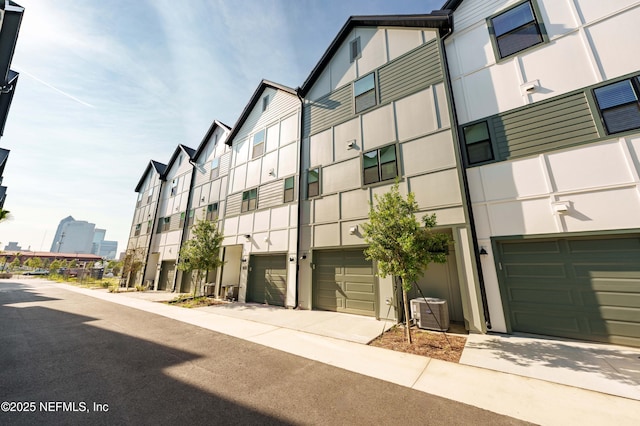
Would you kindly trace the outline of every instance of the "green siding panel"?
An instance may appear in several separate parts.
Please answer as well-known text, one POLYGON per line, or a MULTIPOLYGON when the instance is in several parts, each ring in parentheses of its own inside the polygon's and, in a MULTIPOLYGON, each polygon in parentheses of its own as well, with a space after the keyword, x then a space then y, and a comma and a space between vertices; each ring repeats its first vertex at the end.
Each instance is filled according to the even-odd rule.
POLYGON ((500 277, 504 306, 513 330, 539 334, 606 342, 636 346, 640 346, 640 235, 627 234, 615 237, 579 237, 533 240, 511 240, 498 242, 499 261, 502 267, 500 277))
POLYGON ((489 124, 492 129, 497 149, 497 160, 503 160, 524 156, 561 148, 583 142, 596 140, 599 136, 598 131, 584 92, 580 92, 557 99, 538 103, 525 108, 500 114, 489 119, 489 124))
MULTIPOLYGON (((442 60, 438 42, 433 40, 399 57, 379 68, 377 76, 378 104, 383 105, 421 90, 431 85, 443 81, 442 60)), ((307 137, 327 129, 335 125, 346 121, 356 116, 354 112, 352 85, 348 84, 337 89, 328 95, 306 104, 303 110, 303 137, 307 137)))
POLYGON ((384 104, 416 92, 424 88, 443 80, 442 65, 441 57, 438 42, 433 40, 400 57, 379 69, 379 95, 380 103, 384 104))
POLYGON ((325 96, 317 100, 305 105, 303 113, 304 138, 310 135, 326 129, 337 123, 345 121, 353 116, 352 95, 352 89, 350 83, 325 96))

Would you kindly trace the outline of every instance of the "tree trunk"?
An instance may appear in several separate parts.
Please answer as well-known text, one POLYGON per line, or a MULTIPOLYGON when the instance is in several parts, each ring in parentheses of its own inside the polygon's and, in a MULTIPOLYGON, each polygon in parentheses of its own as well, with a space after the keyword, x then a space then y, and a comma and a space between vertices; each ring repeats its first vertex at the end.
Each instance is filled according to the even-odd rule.
POLYGON ((412 341, 410 329, 410 323, 409 308, 408 297, 407 292, 404 287, 402 277, 400 280, 402 286, 403 300, 404 307, 405 325, 407 342, 412 345, 412 341))

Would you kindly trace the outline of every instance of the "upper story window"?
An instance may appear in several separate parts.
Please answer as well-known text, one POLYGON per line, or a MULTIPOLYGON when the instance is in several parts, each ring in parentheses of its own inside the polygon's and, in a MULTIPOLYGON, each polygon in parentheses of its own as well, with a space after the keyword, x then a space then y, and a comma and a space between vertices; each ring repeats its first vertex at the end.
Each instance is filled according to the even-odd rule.
POLYGON ((600 113, 608 134, 612 134, 640 128, 640 105, 639 101, 640 87, 640 77, 625 80, 594 89, 594 93, 600 113))
POLYGON ((178 158, 178 166, 180 166, 182 162, 183 159, 183 155, 181 153, 178 158))
POLYGON ((531 1, 526 1, 501 13, 489 19, 490 23, 495 40, 494 40, 498 53, 499 58, 504 58, 543 42, 543 33, 540 25, 536 17, 531 1))
POLYGON ((265 130, 263 129, 255 134, 253 137, 253 142, 252 159, 262 155, 264 153, 265 145, 265 130))
POLYGON ((257 187, 248 191, 243 192, 241 208, 241 212, 256 210, 257 206, 257 187))
POLYGON ((371 73, 355 81, 353 86, 355 106, 355 112, 358 113, 374 106, 377 104, 376 94, 375 73, 371 73))
POLYGON ((262 99, 262 112, 266 111, 267 110, 270 103, 270 97, 269 95, 265 95, 262 99))
POLYGON ((353 62, 361 57, 361 46, 360 37, 357 37, 355 40, 351 41, 350 46, 350 62, 353 62))
POLYGON ((284 182, 284 191, 283 202, 286 203, 294 201, 295 195, 294 191, 295 189, 295 178, 296 177, 293 176, 286 178, 284 182))
POLYGON ((218 216, 218 203, 215 203, 208 205, 206 209, 206 220, 211 221, 217 220, 218 216))
POLYGON ((394 179, 398 176, 398 171, 396 151, 395 145, 391 145, 385 147, 367 152, 363 154, 363 181, 365 185, 374 183, 394 179))
POLYGON ((141 205, 141 201, 143 196, 143 194, 144 193, 140 192, 139 191, 136 205, 136 207, 139 207, 141 205))
POLYGON ((152 229, 152 222, 150 219, 147 223, 146 234, 150 234, 152 229))
POLYGON ((183 228, 186 220, 186 214, 185 212, 181 212, 180 214, 180 218, 179 227, 182 228, 183 228))
POLYGON ((308 171, 307 182, 307 197, 309 198, 314 197, 320 195, 320 168, 315 168, 308 171))
POLYGON ((463 128, 467 158, 469 164, 474 164, 492 160, 494 159, 490 135, 488 128, 487 121, 477 123, 463 128))
POLYGON ((154 193, 154 188, 152 185, 149 190, 149 191, 147 199, 147 203, 150 203, 152 201, 153 191, 154 193))
POLYGON ((172 180, 171 185, 171 190, 170 194, 171 196, 175 196, 177 194, 178 188, 178 183, 179 179, 177 178, 176 178, 172 180))
POLYGON ((170 217, 164 217, 159 219, 157 230, 156 232, 159 233, 168 231, 170 228, 170 217))
POLYGON ((215 179, 219 177, 220 168, 219 170, 220 163, 219 158, 214 158, 211 162, 211 170, 210 179, 215 179))
POLYGON ((136 224, 134 234, 134 236, 139 236, 141 231, 141 224, 136 224))
POLYGON ((189 211, 189 213, 187 221, 187 226, 189 226, 189 227, 193 225, 195 220, 195 209, 193 209, 189 211))

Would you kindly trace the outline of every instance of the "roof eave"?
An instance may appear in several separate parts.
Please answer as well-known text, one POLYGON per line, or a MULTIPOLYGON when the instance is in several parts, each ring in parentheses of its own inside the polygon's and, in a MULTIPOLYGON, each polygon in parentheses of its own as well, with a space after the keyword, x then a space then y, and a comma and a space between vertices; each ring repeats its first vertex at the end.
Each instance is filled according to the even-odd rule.
POLYGON ((258 86, 236 122, 232 128, 225 142, 228 146, 232 146, 233 139, 237 134, 244 123, 255 106, 260 99, 262 93, 267 86, 275 89, 284 91, 297 97, 298 95, 296 89, 277 83, 263 79, 258 86))

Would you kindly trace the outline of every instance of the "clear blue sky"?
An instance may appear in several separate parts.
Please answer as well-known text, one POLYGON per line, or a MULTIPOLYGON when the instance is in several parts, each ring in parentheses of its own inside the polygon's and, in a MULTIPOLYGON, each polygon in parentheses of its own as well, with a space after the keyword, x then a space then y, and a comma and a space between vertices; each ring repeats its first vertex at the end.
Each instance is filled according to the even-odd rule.
POLYGON ((25 249, 49 251, 58 222, 69 215, 107 230, 106 239, 119 241, 119 252, 125 250, 136 200, 135 187, 150 159, 166 163, 178 143, 196 148, 214 118, 232 126, 262 78, 293 87, 300 86, 350 15, 428 13, 441 7, 445 0, 190 0, 183 2, 164 0, 114 1, 76 0, 16 0, 25 10, 12 67, 21 74, 0 147, 11 150, 2 183, 9 188, 5 207, 14 218, 0 224, 0 250, 10 241, 16 241, 25 249))

